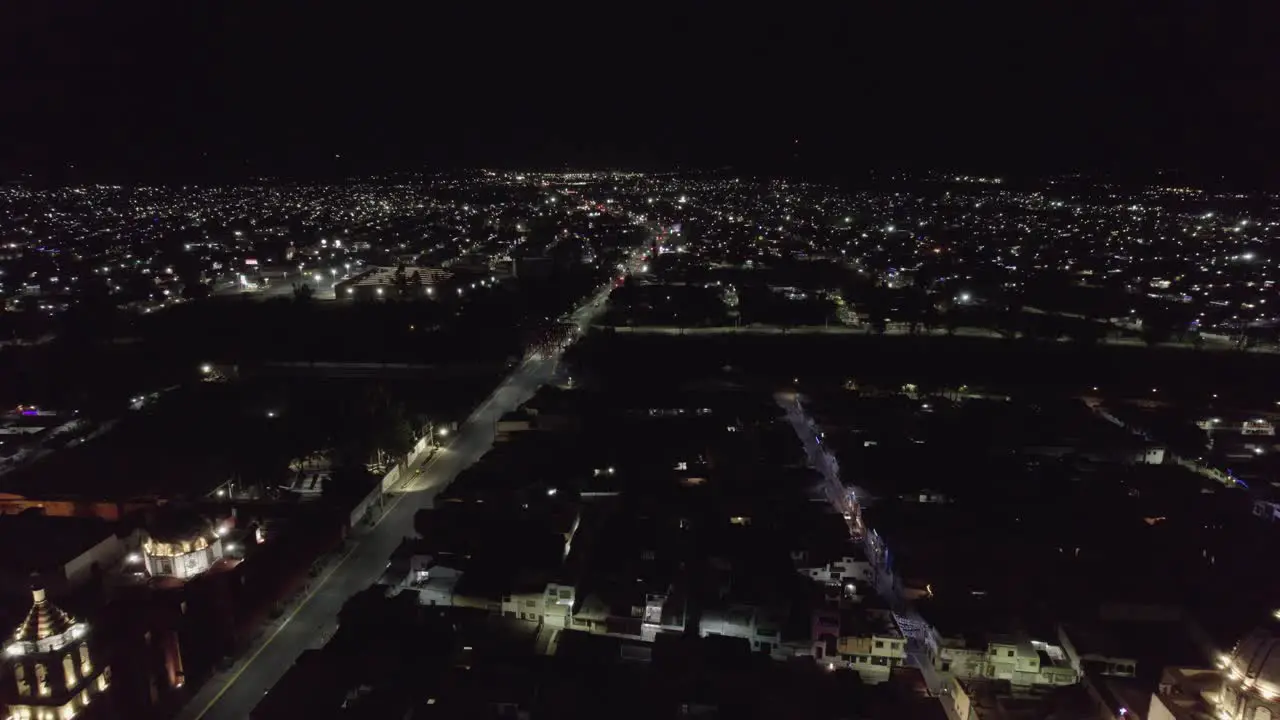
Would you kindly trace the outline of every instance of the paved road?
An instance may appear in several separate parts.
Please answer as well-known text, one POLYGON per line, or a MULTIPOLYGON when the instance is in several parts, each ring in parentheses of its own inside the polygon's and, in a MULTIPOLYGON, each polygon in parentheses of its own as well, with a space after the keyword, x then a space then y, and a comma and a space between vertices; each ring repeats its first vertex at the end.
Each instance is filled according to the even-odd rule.
POLYGON ((315 290, 313 300, 335 300, 334 287, 334 279, 326 272, 322 274, 322 280, 318 283, 314 280, 315 270, 302 273, 292 272, 283 277, 278 273, 272 273, 269 279, 270 285, 262 289, 247 291, 243 289, 236 283, 220 283, 211 294, 216 297, 238 297, 243 295, 256 300, 264 300, 278 298, 293 298, 293 284, 307 283, 315 290))
MULTIPOLYGON (((869 532, 854 533, 854 524, 863 528, 856 503, 852 503, 841 479, 837 459, 821 444, 818 426, 804 409, 801 396, 795 392, 775 394, 775 400, 786 413, 789 421, 802 443, 813 467, 822 473, 828 484, 828 495, 839 512, 852 512, 851 535, 866 546, 868 557, 875 559, 877 555, 870 546, 869 532)), ((888 602, 903 633, 908 639, 907 655, 912 665, 920 668, 924 680, 931 692, 938 696, 949 717, 952 713, 948 696, 943 693, 943 680, 933 666, 923 641, 924 622, 901 592, 891 573, 876 563, 875 582, 877 593, 888 602)))
MULTIPOLYGON (((418 509, 431 507, 435 495, 488 450, 493 443, 496 420, 532 396, 545 383, 554 376, 561 351, 550 357, 529 357, 506 378, 459 429, 449 446, 428 460, 409 468, 401 491, 388 497, 386 512, 376 526, 363 535, 335 569, 318 583, 313 594, 299 605, 251 656, 239 663, 234 670, 207 683, 178 715, 178 720, 243 720, 306 648, 321 647, 336 629, 337 613, 352 595, 366 588, 381 576, 390 556, 406 535, 412 535, 413 516, 418 509)), ((581 326, 587 326, 603 309, 612 285, 600 289, 574 312, 573 318, 581 326)))
MULTIPOLYGON (((697 336, 734 334, 751 335, 842 335, 875 336, 867 326, 848 326, 839 324, 787 327, 753 324, 746 326, 678 327, 674 326, 614 326, 602 325, 597 327, 612 329, 622 334, 683 335, 697 336)), ((1206 337, 1206 341, 1201 350, 1242 352, 1270 354, 1280 353, 1280 349, 1272 346, 1257 346, 1244 350, 1238 350, 1232 343, 1213 337, 1206 337)), ((959 337, 977 337, 993 339, 1008 339, 996 331, 979 327, 958 327, 953 335, 959 337)), ((1147 343, 1137 337, 1106 337, 1098 340, 1099 345, 1135 347, 1148 347, 1147 343)), ((907 336, 911 334, 907 325, 895 323, 889 325, 884 336, 907 336)), ((917 336, 943 337, 948 334, 945 330, 937 329, 929 331, 919 327, 917 336)), ((1167 347, 1195 349, 1194 345, 1189 342, 1171 341, 1159 344, 1161 348, 1167 347)), ((1068 344, 1073 342, 1068 336, 1055 341, 1044 341, 1068 344)))

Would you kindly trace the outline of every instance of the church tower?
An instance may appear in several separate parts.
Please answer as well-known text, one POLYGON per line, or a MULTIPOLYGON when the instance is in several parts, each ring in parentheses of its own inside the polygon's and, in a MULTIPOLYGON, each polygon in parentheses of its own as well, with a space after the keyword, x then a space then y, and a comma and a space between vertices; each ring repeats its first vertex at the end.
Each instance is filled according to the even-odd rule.
POLYGON ((44 589, 33 589, 33 604, 25 619, 13 633, 4 651, 3 660, 8 667, 12 685, 4 690, 14 720, 71 720, 99 698, 110 682, 110 668, 98 666, 93 650, 90 629, 87 624, 78 621, 46 599, 44 589))

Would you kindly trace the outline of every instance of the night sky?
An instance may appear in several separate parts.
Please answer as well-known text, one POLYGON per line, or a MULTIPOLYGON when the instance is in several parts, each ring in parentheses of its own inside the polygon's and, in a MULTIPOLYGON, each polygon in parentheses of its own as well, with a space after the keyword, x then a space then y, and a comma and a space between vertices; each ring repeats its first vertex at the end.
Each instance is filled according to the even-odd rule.
POLYGON ((946 2, 842 3, 887 6, 886 10, 795 12, 800 3, 759 3, 675 11, 652 4, 593 4, 573 11, 548 9, 549 4, 266 2, 42 2, 9 2, 0 12, 1 174, 59 181, 102 179, 192 179, 279 174, 300 177, 471 166, 716 167, 795 174, 857 172, 867 168, 939 168, 986 172, 1145 172, 1159 167, 1271 180, 1280 127, 1280 10, 1275 2, 986 2, 984 12, 946 2))

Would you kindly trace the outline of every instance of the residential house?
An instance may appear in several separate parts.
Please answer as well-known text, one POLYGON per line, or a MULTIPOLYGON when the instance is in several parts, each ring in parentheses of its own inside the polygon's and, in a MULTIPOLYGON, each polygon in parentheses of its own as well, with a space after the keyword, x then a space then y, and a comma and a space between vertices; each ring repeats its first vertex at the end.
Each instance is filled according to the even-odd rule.
MULTIPOLYGON (((874 683, 888 681, 892 668, 907 664, 906 639, 896 625, 891 612, 882 609, 854 608, 839 612, 839 640, 837 646, 839 660, 849 667, 857 671, 865 682, 874 683)), ((829 621, 823 628, 829 628, 829 621)))

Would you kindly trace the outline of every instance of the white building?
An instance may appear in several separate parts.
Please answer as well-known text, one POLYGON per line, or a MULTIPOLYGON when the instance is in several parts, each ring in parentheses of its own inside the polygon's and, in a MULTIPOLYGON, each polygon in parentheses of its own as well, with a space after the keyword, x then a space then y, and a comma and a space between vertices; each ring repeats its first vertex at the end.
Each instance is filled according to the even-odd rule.
POLYGON ((1230 654, 1220 658, 1219 663, 1224 673, 1223 682, 1215 703, 1219 717, 1223 720, 1272 720, 1280 717, 1280 610, 1267 624, 1255 629, 1240 640, 1230 654))
POLYGON ((782 620, 781 615, 752 605, 736 604, 723 609, 708 609, 702 615, 699 625, 699 635, 703 637, 710 635, 720 635, 745 639, 750 642, 753 650, 771 654, 780 648, 782 620))
POLYGON ((182 579, 190 579, 206 571, 224 557, 224 544, 222 538, 228 528, 225 524, 216 526, 205 518, 196 514, 182 511, 162 511, 162 515, 143 532, 142 554, 147 571, 153 576, 167 576, 182 579))

